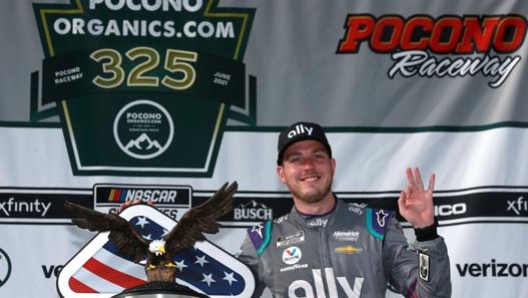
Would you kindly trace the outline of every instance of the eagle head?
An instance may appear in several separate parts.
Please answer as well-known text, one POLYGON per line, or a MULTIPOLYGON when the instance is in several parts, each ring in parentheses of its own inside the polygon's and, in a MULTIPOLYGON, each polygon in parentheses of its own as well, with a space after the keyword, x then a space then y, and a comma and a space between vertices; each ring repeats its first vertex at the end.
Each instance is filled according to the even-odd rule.
POLYGON ((149 243, 149 251, 153 253, 157 256, 165 254, 165 241, 163 240, 155 240, 149 243))

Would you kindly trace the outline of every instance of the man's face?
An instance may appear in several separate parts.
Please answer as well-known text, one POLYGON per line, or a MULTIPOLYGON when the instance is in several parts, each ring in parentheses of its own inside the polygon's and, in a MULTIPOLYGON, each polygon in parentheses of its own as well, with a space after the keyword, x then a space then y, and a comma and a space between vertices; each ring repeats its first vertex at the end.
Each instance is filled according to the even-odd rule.
POLYGON ((313 140, 308 140, 295 143, 286 149, 284 156, 282 165, 277 167, 277 173, 280 178, 287 186, 295 199, 301 200, 306 203, 315 203, 329 197, 335 168, 335 160, 329 157, 328 153, 324 145, 317 141, 313 140))

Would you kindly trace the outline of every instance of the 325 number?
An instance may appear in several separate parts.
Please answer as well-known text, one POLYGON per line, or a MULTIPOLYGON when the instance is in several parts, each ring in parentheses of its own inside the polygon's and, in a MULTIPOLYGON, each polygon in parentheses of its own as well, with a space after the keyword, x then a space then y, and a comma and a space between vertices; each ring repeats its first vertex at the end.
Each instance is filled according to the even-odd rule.
MULTIPOLYGON (((160 65, 160 55, 155 49, 147 47, 137 47, 131 49, 124 54, 132 61, 144 60, 139 63, 130 71, 128 75, 122 66, 123 58, 121 54, 116 50, 107 48, 97 50, 90 55, 90 58, 97 62, 102 63, 102 68, 104 76, 98 75, 93 79, 93 83, 102 88, 109 89, 116 88, 122 85, 126 77, 127 86, 158 87, 160 83, 160 78, 148 74, 160 65)), ((177 78, 166 75, 161 78, 161 84, 171 89, 178 90, 184 90, 190 88, 194 83, 196 79, 196 71, 191 63, 196 62, 198 58, 198 53, 189 51, 171 49, 167 49, 164 64, 164 69, 173 74, 179 74, 177 78)))

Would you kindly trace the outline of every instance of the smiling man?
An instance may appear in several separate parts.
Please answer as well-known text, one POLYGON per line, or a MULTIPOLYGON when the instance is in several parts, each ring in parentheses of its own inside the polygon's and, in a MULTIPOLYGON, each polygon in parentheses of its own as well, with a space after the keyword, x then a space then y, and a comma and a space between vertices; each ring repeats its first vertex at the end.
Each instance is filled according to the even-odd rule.
POLYGON ((322 127, 316 123, 297 122, 280 133, 278 142, 277 169, 278 176, 291 192, 294 204, 290 213, 273 221, 268 221, 249 229, 238 257, 251 268, 256 277, 257 287, 253 297, 260 297, 265 288, 269 288, 274 298, 335 298, 339 297, 358 298, 385 298, 388 284, 408 298, 451 297, 450 264, 444 239, 437 234, 433 203, 433 195, 435 176, 431 175, 428 188, 425 189, 418 168, 406 170, 408 185, 402 190, 398 203, 400 213, 414 228, 417 241, 410 247, 393 212, 388 210, 365 208, 349 205, 338 199, 332 191, 332 183, 336 165, 329 142, 322 127))

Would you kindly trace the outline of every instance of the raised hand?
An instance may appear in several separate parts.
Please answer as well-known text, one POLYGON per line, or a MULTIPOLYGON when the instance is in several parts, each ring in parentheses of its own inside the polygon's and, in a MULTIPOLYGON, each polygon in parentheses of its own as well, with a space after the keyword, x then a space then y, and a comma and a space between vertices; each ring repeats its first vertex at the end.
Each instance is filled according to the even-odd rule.
POLYGON ((398 202, 399 210, 401 215, 415 228, 423 228, 432 225, 434 221, 433 193, 435 181, 435 175, 431 174, 427 190, 426 191, 418 168, 407 168, 406 173, 408 184, 401 193, 398 202))

